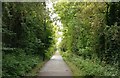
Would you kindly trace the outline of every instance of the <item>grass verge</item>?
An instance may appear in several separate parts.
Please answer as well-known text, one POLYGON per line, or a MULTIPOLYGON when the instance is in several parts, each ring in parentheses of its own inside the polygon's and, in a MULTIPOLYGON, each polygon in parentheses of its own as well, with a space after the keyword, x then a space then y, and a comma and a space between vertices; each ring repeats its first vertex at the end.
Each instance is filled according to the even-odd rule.
POLYGON ((38 65, 32 69, 29 73, 26 74, 26 76, 36 76, 40 73, 39 72, 44 65, 48 60, 44 60, 46 61, 40 61, 40 63, 38 63, 38 65))
POLYGON ((72 55, 67 56, 63 54, 63 57, 65 61, 69 66, 71 69, 73 73, 73 76, 96 76, 94 77, 99 76, 118 76, 118 70, 112 66, 108 65, 103 66, 97 63, 98 62, 93 62, 92 60, 88 59, 84 59, 81 57, 79 57, 75 55, 70 56, 72 55))

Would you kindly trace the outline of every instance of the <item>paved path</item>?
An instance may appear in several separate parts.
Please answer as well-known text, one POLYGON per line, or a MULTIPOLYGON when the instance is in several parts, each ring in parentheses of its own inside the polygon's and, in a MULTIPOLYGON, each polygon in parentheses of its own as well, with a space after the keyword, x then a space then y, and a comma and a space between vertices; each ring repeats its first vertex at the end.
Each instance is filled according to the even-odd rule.
POLYGON ((39 74, 39 76, 72 76, 72 72, 71 71, 67 65, 64 61, 58 51, 57 53, 56 51, 55 55, 52 56, 52 57, 45 65, 41 70, 39 74))

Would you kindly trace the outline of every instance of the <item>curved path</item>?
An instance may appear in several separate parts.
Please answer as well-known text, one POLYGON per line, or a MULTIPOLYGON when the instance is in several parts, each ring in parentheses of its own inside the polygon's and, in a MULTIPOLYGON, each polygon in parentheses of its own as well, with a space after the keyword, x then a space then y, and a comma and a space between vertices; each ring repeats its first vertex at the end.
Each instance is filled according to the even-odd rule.
POLYGON ((62 58, 63 57, 59 54, 58 50, 55 54, 55 55, 52 56, 52 57, 45 65, 41 70, 39 74, 39 76, 67 76, 72 77, 72 73, 68 66, 67 65, 62 58))

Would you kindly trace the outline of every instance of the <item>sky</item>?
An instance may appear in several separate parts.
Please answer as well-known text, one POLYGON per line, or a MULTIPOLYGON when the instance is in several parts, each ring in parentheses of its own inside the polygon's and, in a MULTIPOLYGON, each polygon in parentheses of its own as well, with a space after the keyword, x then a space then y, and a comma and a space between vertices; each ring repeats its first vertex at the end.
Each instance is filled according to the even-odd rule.
MULTIPOLYGON (((60 19, 60 16, 59 18, 58 13, 57 15, 54 11, 53 3, 49 0, 46 0, 46 8, 48 8, 51 13, 49 15, 54 24, 56 23, 58 27, 59 25, 60 29, 64 29, 63 28, 62 24, 60 20, 54 21, 52 20, 56 19, 60 19)), ((53 2, 56 3, 58 2, 53 2)))
MULTIPOLYGON (((46 8, 49 9, 50 13, 49 14, 50 18, 53 22, 53 24, 57 23, 56 24, 60 29, 61 31, 63 28, 63 26, 60 20, 55 20, 54 22, 54 19, 60 19, 60 16, 59 18, 58 13, 57 15, 54 11, 53 3, 49 0, 46 0, 46 8)), ((56 44, 59 45, 62 40, 62 36, 63 32, 58 31, 57 34, 59 36, 57 40, 58 40, 56 44)), ((56 3, 58 2, 53 2, 56 3)))

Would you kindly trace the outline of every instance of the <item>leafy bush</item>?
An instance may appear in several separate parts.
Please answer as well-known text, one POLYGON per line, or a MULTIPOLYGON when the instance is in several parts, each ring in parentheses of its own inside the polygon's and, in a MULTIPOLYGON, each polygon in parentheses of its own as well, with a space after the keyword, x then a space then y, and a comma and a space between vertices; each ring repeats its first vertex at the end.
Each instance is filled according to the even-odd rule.
POLYGON ((2 66, 3 70, 3 76, 23 76, 28 72, 40 62, 40 58, 36 55, 35 54, 33 58, 33 55, 27 55, 23 52, 22 51, 17 53, 20 53, 18 54, 8 54, 4 55, 3 60, 3 68, 2 66))
MULTIPOLYGON (((67 61, 73 63, 74 67, 75 65, 78 70, 79 68, 79 71, 75 72, 77 71, 73 70, 73 74, 74 72, 78 73, 81 73, 82 71, 82 74, 76 74, 82 76, 88 76, 86 75, 91 76, 118 76, 118 70, 116 68, 109 65, 103 66, 96 62, 89 59, 84 59, 83 57, 79 57, 75 55, 70 56, 70 59, 69 57, 65 57, 64 53, 63 55, 64 59, 67 63, 67 61)), ((72 70, 71 64, 70 67, 72 70)), ((69 66, 69 63, 68 64, 69 66)))

